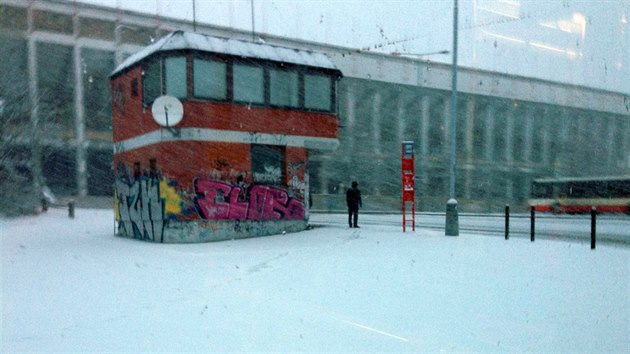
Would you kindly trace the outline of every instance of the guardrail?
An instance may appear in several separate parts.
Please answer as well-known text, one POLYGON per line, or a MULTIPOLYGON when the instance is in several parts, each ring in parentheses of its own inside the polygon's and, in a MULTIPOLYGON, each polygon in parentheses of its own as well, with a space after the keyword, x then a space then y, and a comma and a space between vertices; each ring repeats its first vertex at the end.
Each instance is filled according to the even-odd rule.
MULTIPOLYGON (((592 207, 590 212, 591 222, 591 249, 596 249, 596 227, 597 211, 595 207, 592 207)), ((536 215, 535 208, 531 207, 530 210, 530 238, 531 242, 535 242, 535 225, 536 215)), ((509 240, 509 231, 510 209, 509 205, 505 205, 505 240, 509 240)))
MULTIPOLYGON (((507 241, 515 236, 520 238, 529 237, 534 242, 536 238, 551 239, 568 239, 588 242, 590 240, 594 249, 598 243, 604 242, 627 246, 630 246, 630 215, 602 213, 596 210, 594 215, 584 214, 577 215, 553 214, 537 212, 532 219, 531 211, 524 213, 514 213, 507 205, 504 213, 459 213, 459 223, 460 231, 471 233, 504 237, 507 241)), ((423 229, 445 230, 445 212, 416 212, 416 230, 423 229)), ((368 212, 362 211, 363 219, 362 223, 369 225, 377 225, 400 226, 399 217, 393 219, 382 218, 378 215, 402 215, 397 211, 381 212, 368 212)), ((320 211, 312 210, 310 215, 330 215, 331 211, 320 211)), ((335 225, 336 222, 321 221, 318 216, 315 223, 335 225)), ((332 214, 346 215, 344 211, 340 210, 332 214)))

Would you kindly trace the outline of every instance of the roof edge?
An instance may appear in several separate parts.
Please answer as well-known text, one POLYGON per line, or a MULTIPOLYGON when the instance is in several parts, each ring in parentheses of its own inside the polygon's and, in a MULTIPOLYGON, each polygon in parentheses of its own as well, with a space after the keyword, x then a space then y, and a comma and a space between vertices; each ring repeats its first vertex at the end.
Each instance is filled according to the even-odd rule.
POLYGON ((156 53, 175 50, 189 50, 230 55, 234 56, 280 62, 324 69, 338 72, 340 77, 344 76, 326 53, 294 48, 285 47, 263 43, 250 42, 237 39, 226 38, 178 30, 170 33, 125 59, 110 75, 110 79, 116 76, 156 53))

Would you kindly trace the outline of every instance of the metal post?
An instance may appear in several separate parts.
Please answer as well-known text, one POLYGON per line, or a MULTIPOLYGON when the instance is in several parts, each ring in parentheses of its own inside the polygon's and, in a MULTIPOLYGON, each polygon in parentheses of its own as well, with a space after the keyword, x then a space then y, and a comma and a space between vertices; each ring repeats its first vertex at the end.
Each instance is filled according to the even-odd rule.
POLYGON ((597 212, 595 207, 592 207, 591 210, 591 249, 595 249, 596 247, 596 216, 597 212))
POLYGON ((406 232, 406 210, 405 205, 406 203, 403 199, 402 206, 402 215, 403 221, 402 219, 403 225, 403 232, 406 232))
POLYGON ((453 37, 452 80, 450 118, 449 126, 450 154, 449 187, 449 200, 447 204, 446 224, 445 229, 447 236, 458 236, 459 234, 456 194, 455 190, 456 172, 456 159, 457 147, 456 142, 457 120, 457 69, 458 15, 458 0, 454 0, 453 23, 453 37), (454 203, 455 208, 451 208, 454 203))
POLYGON ((256 42, 255 35, 255 23, 254 4, 254 0, 251 0, 250 3, 251 9, 251 13, 252 31, 252 42, 256 42))
POLYGON ((413 203, 412 201, 412 231, 416 232, 415 231, 415 199, 413 203))
POLYGON ((196 16, 196 0, 192 0, 193 18, 193 32, 197 33, 196 16))
POLYGON ((43 132, 40 126, 40 119, 38 81, 38 75, 39 65, 37 61, 37 47, 35 39, 32 34, 34 30, 34 13, 32 2, 28 2, 27 13, 28 39, 27 45, 28 57, 28 78, 30 109, 30 127, 31 131, 30 144, 31 151, 30 160, 32 167, 31 171, 32 175, 34 194, 38 195, 42 192, 43 182, 42 153, 41 139, 43 141, 43 132))
POLYGON ((508 240, 509 238, 509 223, 510 213, 510 209, 509 205, 506 205, 505 208, 505 240, 508 240))
POLYGON ((70 200, 68 204, 68 216, 73 219, 75 216, 75 204, 74 200, 70 200))
POLYGON ((533 242, 535 241, 535 209, 532 205, 531 210, 530 226, 531 230, 531 235, 530 239, 532 243, 533 242))
MULTIPOLYGON (((78 196, 82 197, 86 196, 88 191, 87 168, 86 135, 85 106, 84 95, 85 91, 84 82, 84 77, 89 74, 85 71, 90 70, 82 60, 81 55, 81 47, 76 43, 73 48, 74 80, 75 84, 74 89, 75 138, 75 157, 76 165, 75 170, 78 196)), ((79 36, 79 19, 76 13, 73 17, 73 35, 76 40, 79 36)))

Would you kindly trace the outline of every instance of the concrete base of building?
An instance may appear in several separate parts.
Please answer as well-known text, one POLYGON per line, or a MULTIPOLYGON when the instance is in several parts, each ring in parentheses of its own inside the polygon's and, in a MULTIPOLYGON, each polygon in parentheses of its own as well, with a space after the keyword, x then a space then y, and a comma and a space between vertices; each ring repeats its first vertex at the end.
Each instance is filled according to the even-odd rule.
POLYGON ((161 243, 198 243, 240 239, 264 236, 277 235, 302 231, 307 229, 308 224, 307 220, 283 220, 263 221, 241 220, 194 220, 188 221, 159 220, 142 222, 124 221, 117 221, 116 236, 161 243))

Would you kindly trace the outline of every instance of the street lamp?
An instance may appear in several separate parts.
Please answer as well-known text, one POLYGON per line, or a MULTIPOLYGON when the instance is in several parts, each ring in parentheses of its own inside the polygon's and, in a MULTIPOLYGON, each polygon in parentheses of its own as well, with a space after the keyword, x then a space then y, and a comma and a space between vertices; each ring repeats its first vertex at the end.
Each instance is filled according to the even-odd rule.
POLYGON ((452 67, 452 78, 451 101, 450 113, 449 136, 450 155, 449 172, 449 199, 447 202, 446 213, 445 236, 459 236, 457 203, 455 191, 456 169, 456 150, 457 98, 457 59, 458 19, 458 0, 454 0, 453 23, 453 44, 452 67))

